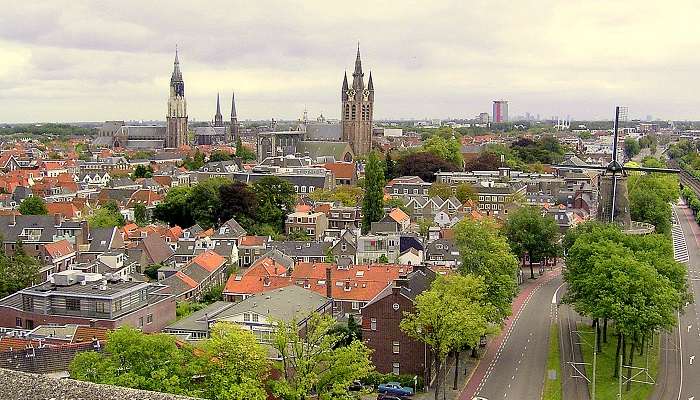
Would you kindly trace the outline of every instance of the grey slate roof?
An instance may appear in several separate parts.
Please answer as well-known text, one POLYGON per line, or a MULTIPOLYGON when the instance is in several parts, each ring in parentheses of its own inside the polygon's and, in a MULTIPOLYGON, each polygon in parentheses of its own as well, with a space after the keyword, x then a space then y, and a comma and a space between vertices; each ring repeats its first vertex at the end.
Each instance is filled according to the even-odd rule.
POLYGON ((94 228, 90 230, 90 236, 92 239, 89 246, 88 252, 93 253, 103 253, 109 251, 114 235, 116 235, 116 228, 94 228))
POLYGON ((331 243, 327 242, 309 241, 273 241, 271 244, 271 248, 280 252, 290 257, 302 257, 325 256, 327 249, 331 247, 331 243))

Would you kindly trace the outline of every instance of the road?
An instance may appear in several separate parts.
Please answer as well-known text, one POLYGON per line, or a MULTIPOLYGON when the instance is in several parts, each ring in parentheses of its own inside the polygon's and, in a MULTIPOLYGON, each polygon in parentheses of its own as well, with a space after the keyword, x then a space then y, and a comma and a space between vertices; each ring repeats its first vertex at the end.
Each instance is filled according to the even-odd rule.
POLYGON ((542 391, 547 361, 550 324, 556 313, 556 304, 552 302, 555 293, 562 283, 559 267, 534 281, 527 282, 514 302, 512 315, 500 336, 490 341, 485 354, 471 379, 460 396, 460 400, 469 400, 474 396, 480 396, 489 399, 540 399, 542 391))
MULTIPOLYGON (((678 329, 671 334, 667 334, 663 339, 661 376, 656 380, 659 382, 652 398, 659 400, 689 400, 700 399, 700 365, 700 359, 696 360, 696 355, 700 358, 700 317, 698 305, 690 303, 685 309, 684 313, 680 315, 678 329)), ((689 284, 694 299, 700 299, 700 230, 691 211, 686 205, 673 207, 677 217, 678 227, 674 227, 674 252, 677 259, 682 262, 687 261, 689 284)))
MULTIPOLYGON (((562 388, 563 398, 570 400, 587 400, 590 398, 588 385, 585 372, 586 368, 583 364, 583 358, 580 347, 585 340, 591 342, 591 338, 581 338, 573 331, 577 331, 577 323, 581 323, 581 317, 567 305, 559 304, 558 316, 560 345, 560 362, 562 378, 562 388)), ((557 296, 554 300, 560 302, 561 297, 557 296)), ((561 291, 565 291, 565 286, 561 291)))

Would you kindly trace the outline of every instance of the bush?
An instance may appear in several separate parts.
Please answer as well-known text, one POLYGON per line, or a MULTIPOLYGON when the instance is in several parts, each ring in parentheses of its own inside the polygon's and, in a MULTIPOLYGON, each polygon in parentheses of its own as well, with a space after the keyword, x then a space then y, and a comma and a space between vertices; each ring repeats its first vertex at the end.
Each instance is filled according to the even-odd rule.
MULTIPOLYGON (((372 385, 376 389, 378 385, 390 382, 398 382, 401 386, 414 388, 414 375, 408 374, 394 375, 396 374, 383 374, 376 371, 373 371, 360 381, 365 385, 372 385)), ((416 391, 423 390, 424 386, 423 377, 418 375, 416 391)))

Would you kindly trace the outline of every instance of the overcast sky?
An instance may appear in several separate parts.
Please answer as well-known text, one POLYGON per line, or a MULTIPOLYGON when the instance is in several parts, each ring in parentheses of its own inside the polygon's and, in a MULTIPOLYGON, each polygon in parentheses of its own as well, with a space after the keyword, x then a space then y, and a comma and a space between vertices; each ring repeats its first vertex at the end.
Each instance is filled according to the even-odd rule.
POLYGON ((700 65, 700 1, 519 0, 393 1, 198 1, 36 1, 0 0, 0 121, 9 122, 164 119, 175 45, 179 46, 190 119, 213 119, 217 91, 221 92, 224 117, 229 114, 231 91, 235 89, 239 119, 297 118, 307 106, 310 116, 339 117, 340 88, 344 70, 352 71, 358 39, 365 73, 372 71, 375 88, 375 118, 470 117, 490 111, 492 99, 510 100, 510 114, 570 115, 577 118, 611 118, 615 104, 627 105, 631 116, 700 120, 700 65))

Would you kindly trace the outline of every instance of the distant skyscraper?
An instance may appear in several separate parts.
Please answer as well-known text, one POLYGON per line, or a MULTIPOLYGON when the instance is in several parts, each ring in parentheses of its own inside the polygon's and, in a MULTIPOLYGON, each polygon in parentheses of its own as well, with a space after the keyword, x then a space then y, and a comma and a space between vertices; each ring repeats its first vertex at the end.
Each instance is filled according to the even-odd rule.
POLYGON ((503 100, 497 100, 493 102, 493 115, 492 119, 493 123, 501 123, 508 122, 508 102, 503 100))
POLYGON ((372 143, 372 126, 373 114, 374 92, 372 76, 370 71, 367 87, 364 86, 363 74, 362 70, 359 45, 358 46, 355 64, 355 68, 353 74, 353 82, 351 88, 348 84, 347 73, 345 73, 341 91, 341 100, 342 104, 341 119, 342 139, 348 142, 356 155, 363 155, 367 154, 371 151, 372 143))
POLYGON ((489 124, 490 120, 490 117, 488 113, 486 112, 484 112, 479 114, 478 119, 481 124, 489 124))
POLYGON ((177 49, 176 50, 174 68, 171 78, 170 85, 170 95, 168 101, 168 109, 166 117, 166 129, 165 148, 177 148, 188 143, 188 121, 185 96, 184 91, 184 82, 180 68, 177 49))

